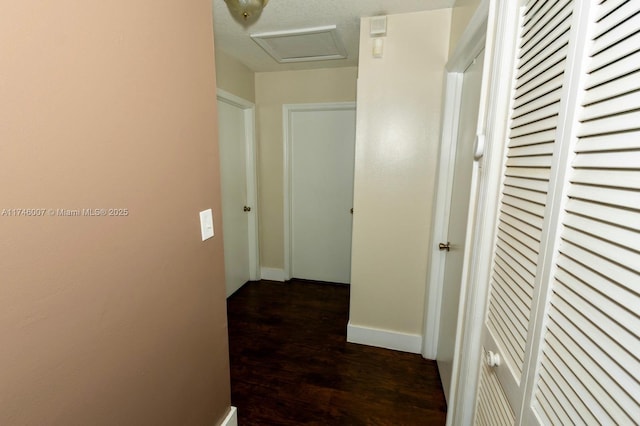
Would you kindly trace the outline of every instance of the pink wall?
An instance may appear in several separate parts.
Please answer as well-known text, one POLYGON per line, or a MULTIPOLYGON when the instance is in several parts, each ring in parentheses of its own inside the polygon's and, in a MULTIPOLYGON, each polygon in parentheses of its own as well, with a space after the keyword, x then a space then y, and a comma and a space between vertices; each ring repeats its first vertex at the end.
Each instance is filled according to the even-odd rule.
POLYGON ((229 375, 221 223, 216 223, 217 236, 205 242, 200 241, 198 211, 213 207, 215 219, 220 217, 220 199, 211 5, 210 0, 116 0, 104 1, 68 0, 48 1, 24 0, 3 3, 0 21, 0 215, 0 293, 0 424, 123 425, 212 425, 221 420, 230 406, 229 375), (56 209, 127 208, 125 217, 61 217, 56 209), (10 216, 10 209, 46 209, 43 217, 10 216))

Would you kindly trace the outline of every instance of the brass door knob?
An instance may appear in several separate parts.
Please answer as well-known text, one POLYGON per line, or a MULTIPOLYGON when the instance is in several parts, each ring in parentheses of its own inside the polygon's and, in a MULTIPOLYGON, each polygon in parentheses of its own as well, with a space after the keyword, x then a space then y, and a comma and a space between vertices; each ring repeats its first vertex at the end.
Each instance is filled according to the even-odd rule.
POLYGON ((445 243, 439 243, 439 250, 442 251, 446 250, 448 253, 450 250, 450 244, 448 241, 445 245, 445 243))

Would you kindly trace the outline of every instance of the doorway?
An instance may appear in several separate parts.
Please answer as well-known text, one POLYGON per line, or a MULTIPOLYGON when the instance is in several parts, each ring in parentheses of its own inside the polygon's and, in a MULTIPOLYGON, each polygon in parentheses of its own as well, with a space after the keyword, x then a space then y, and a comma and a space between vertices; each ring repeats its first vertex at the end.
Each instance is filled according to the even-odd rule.
POLYGON ((287 279, 296 278, 337 283, 349 283, 351 271, 351 252, 353 181, 355 157, 355 138, 356 116, 355 103, 330 103, 322 104, 284 105, 284 121, 285 145, 285 274, 287 279))
POLYGON ((226 288, 227 298, 248 281, 259 279, 259 271, 257 229, 257 208, 254 133, 254 105, 250 102, 218 89, 219 142, 224 246, 226 288))
POLYGON ((486 96, 486 81, 483 77, 485 43, 487 39, 488 2, 482 1, 468 24, 446 66, 446 83, 438 177, 432 232, 432 249, 430 254, 428 284, 425 303, 425 323, 422 355, 427 359, 438 359, 448 407, 455 407, 459 378, 460 342, 466 332, 463 320, 467 312, 459 312, 460 302, 467 297, 467 284, 472 266, 468 260, 476 233, 475 212, 479 198, 477 190, 482 163, 486 114, 486 104, 478 100, 486 96), (472 102, 475 108, 468 108, 472 102), (457 168, 464 170, 464 176, 457 168), (455 222, 461 223, 457 229, 455 222))

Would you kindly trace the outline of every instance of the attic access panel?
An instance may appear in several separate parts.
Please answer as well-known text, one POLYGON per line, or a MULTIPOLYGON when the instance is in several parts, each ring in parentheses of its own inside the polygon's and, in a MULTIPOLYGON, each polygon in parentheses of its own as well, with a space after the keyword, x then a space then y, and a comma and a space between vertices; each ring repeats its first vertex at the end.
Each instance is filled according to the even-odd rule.
POLYGON ((337 32, 336 25, 303 29, 260 33, 251 35, 251 38, 279 63, 315 61, 341 59, 345 59, 347 56, 344 46, 337 32))

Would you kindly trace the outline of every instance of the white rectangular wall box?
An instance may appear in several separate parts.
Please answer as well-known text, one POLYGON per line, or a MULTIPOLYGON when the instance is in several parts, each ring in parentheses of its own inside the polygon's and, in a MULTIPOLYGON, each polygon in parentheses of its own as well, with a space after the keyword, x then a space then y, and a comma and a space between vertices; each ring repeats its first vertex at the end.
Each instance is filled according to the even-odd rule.
POLYGON ((200 212, 200 222, 201 226, 202 242, 214 236, 213 216, 211 208, 210 209, 200 212))

